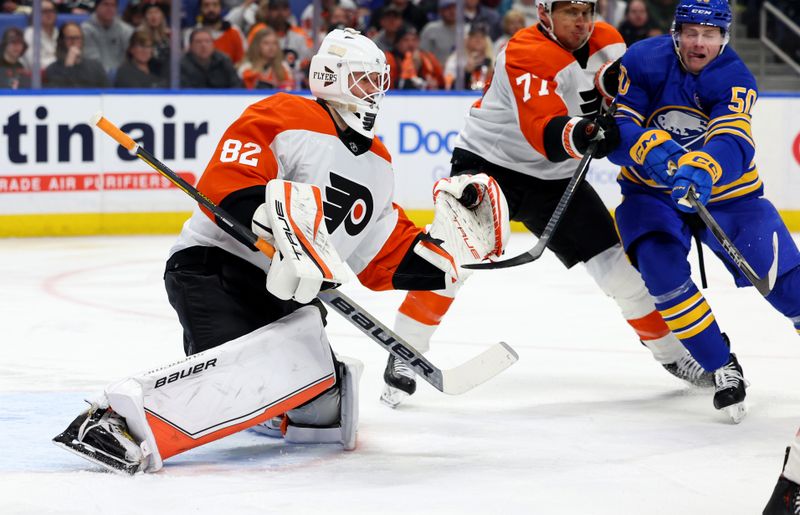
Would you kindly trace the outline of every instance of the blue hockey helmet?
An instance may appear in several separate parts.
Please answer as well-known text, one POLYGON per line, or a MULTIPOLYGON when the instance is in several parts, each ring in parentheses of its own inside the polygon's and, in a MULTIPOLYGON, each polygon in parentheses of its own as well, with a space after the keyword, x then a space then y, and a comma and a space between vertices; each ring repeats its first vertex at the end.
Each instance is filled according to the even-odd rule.
POLYGON ((673 26, 673 31, 677 29, 683 24, 696 24, 720 27, 724 35, 728 33, 732 20, 732 15, 728 0, 681 0, 676 8, 673 26))
POLYGON ((720 55, 725 48, 730 38, 730 26, 732 22, 732 13, 728 0, 681 0, 676 8, 674 20, 672 24, 671 31, 674 47, 680 58, 679 47, 679 34, 682 24, 697 24, 701 25, 719 27, 723 37, 723 42, 720 49, 720 55))

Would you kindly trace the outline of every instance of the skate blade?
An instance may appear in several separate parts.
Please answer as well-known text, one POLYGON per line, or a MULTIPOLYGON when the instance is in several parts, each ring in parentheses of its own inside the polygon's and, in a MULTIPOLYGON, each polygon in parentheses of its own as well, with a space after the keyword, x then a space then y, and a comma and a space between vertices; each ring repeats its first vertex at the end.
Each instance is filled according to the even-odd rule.
POLYGON ((385 385, 384 389, 381 395, 380 400, 383 404, 393 409, 400 405, 409 395, 408 393, 390 386, 385 385))
POLYGON ((111 472, 121 475, 127 476, 131 476, 138 473, 141 464, 135 463, 126 463, 110 457, 86 446, 78 442, 69 442, 52 439, 55 445, 68 451, 111 472))
POLYGON ((747 408, 745 402, 742 402, 723 408, 725 412, 731 419, 734 424, 739 424, 745 417, 747 413, 747 408))

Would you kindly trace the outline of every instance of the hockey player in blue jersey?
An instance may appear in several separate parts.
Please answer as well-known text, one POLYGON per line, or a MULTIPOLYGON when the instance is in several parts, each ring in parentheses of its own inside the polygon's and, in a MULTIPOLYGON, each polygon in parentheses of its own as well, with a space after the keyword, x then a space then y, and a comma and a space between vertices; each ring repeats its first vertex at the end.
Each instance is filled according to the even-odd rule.
POLYGON ((763 197, 763 186, 754 161, 754 144, 751 131, 751 111, 758 95, 755 79, 734 51, 727 46, 732 15, 727 0, 681 0, 676 9, 672 34, 648 39, 633 45, 622 59, 616 119, 623 143, 608 157, 622 167, 619 180, 624 198, 615 215, 625 251, 641 273, 661 315, 696 360, 715 376, 714 407, 726 411, 737 424, 745 415, 746 382, 736 356, 730 352, 728 339, 720 330, 709 305, 692 280, 687 258, 693 232, 727 265, 738 287, 750 285, 748 281, 736 268, 723 249, 684 200, 693 188, 700 203, 704 204, 759 276, 764 276, 773 262, 772 233, 778 234, 778 279, 766 300, 792 321, 800 333, 800 253, 773 205, 763 197))

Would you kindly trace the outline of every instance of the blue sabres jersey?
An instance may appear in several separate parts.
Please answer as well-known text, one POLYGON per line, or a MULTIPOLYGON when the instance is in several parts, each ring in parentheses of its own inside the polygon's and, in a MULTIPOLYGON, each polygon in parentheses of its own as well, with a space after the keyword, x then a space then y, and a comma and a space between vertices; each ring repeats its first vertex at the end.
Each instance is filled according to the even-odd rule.
POLYGON ((751 111, 758 95, 755 79, 736 53, 729 46, 697 75, 689 73, 682 68, 669 34, 644 40, 633 45, 623 57, 616 116, 622 143, 608 158, 622 167, 619 179, 623 193, 630 189, 651 188, 669 193, 669 189, 654 182, 636 161, 635 151, 646 132, 655 129, 666 131, 672 139, 690 151, 696 151, 721 173, 712 190, 711 202, 720 202, 745 196, 760 196, 764 191, 753 159, 755 150, 751 129, 751 111))

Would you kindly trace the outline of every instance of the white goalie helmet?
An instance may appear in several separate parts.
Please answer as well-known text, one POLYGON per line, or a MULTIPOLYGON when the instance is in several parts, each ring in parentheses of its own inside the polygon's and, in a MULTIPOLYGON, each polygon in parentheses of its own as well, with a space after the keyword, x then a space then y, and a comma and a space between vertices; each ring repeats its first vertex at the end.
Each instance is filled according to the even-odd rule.
POLYGON ((543 7, 546 14, 549 19, 546 24, 543 24, 544 28, 553 40, 561 44, 553 31, 552 12, 553 4, 563 2, 577 4, 587 4, 593 6, 593 21, 585 40, 581 45, 582 47, 589 39, 594 29, 594 21, 597 16, 597 0, 537 0, 537 4, 543 7))
POLYGON ((315 97, 325 100, 337 113, 349 127, 366 137, 373 138, 377 113, 390 83, 389 70, 384 53, 379 49, 373 41, 350 28, 333 30, 324 38, 318 51, 311 60, 309 72, 309 83, 311 92, 315 97))

